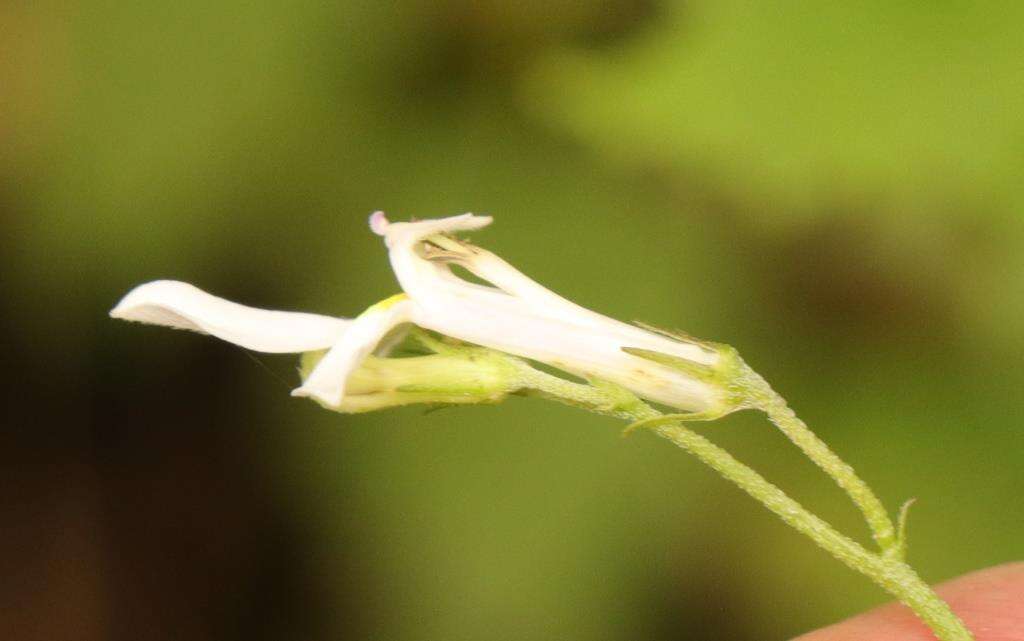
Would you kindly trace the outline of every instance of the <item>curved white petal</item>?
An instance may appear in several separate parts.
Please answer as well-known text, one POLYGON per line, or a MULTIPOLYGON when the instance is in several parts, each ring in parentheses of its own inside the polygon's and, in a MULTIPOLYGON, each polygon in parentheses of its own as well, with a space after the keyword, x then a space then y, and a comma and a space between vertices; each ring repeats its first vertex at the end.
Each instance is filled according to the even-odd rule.
POLYGON ((344 396, 346 383, 349 376, 377 346, 394 327, 409 322, 412 303, 403 296, 399 300, 389 299, 370 308, 351 323, 344 335, 319 362, 301 386, 292 392, 292 396, 312 397, 332 408, 340 407, 344 396))
POLYGON ((622 347, 634 346, 620 341, 597 328, 576 325, 554 318, 536 315, 525 309, 512 297, 504 304, 468 299, 452 304, 448 308, 415 304, 410 318, 417 325, 449 336, 511 354, 545 363, 585 378, 599 378, 619 384, 644 398, 689 411, 701 411, 717 403, 721 395, 715 388, 687 374, 657 363, 623 352, 622 347))
POLYGON ((471 229, 487 224, 465 216, 413 223, 388 223, 381 215, 371 219, 371 226, 387 239, 392 267, 403 289, 412 301, 411 320, 418 325, 461 340, 539 361, 582 376, 601 378, 624 386, 643 397, 683 409, 700 411, 720 401, 720 390, 688 374, 624 352, 623 347, 643 348, 668 354, 706 365, 714 362, 718 355, 695 343, 683 343, 600 315, 566 300, 527 278, 495 255, 434 237, 432 242, 442 248, 435 254, 417 244, 427 237, 443 232, 471 229), (500 288, 484 287, 462 280, 452 273, 445 261, 457 262, 500 288), (447 256, 453 250, 458 256, 447 256))
POLYGON ((209 334, 251 350, 274 353, 295 353, 327 348, 339 341, 352 321, 315 314, 266 310, 244 306, 212 295, 184 282, 161 280, 140 285, 127 294, 109 314, 113 318, 159 325, 209 334))
POLYGON ((625 346, 657 351, 707 365, 713 364, 718 355, 696 343, 681 342, 617 320, 585 308, 562 297, 531 279, 498 256, 482 248, 465 246, 458 258, 457 262, 475 275, 490 282, 497 287, 521 300, 537 314, 557 318, 570 323, 584 325, 615 336, 625 346))
POLYGON ((438 219, 431 219, 413 222, 401 222, 393 223, 389 222, 384 213, 379 211, 370 215, 369 224, 373 232, 384 237, 389 248, 403 245, 411 246, 421 239, 431 235, 459 231, 469 231, 482 228, 490 224, 493 219, 489 216, 479 216, 469 213, 438 219))
POLYGON ((384 236, 393 270, 404 291, 421 305, 432 306, 445 304, 445 295, 439 298, 436 294, 442 294, 460 299, 466 296, 478 295, 486 299, 502 300, 512 298, 496 288, 481 286, 456 277, 445 264, 439 264, 425 259, 417 251, 417 244, 426 237, 449 232, 478 229, 492 223, 491 217, 466 214, 445 218, 406 223, 390 223, 382 212, 375 212, 370 218, 370 227, 375 233, 384 236))

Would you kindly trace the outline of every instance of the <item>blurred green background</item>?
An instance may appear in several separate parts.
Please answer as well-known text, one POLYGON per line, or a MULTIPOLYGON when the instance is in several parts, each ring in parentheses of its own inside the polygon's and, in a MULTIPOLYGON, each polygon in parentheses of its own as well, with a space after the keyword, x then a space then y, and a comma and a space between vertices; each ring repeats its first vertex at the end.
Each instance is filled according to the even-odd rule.
MULTIPOLYGON (((1024 49, 1024 5, 1014 2, 790 2, 607 0, 568 2, 119 3, 87 1, 0 4, 0 326, 4 340, 0 627, 10 639, 781 640, 884 601, 885 597, 684 453, 648 434, 622 440, 616 422, 535 400, 430 412, 418 407, 347 418, 287 396, 296 379, 294 358, 258 356, 204 337, 112 322, 105 313, 133 284, 175 277, 244 304, 350 316, 397 290, 381 242, 364 227, 367 213, 382 208, 397 219, 479 212, 497 221, 474 238, 557 292, 612 316, 651 322, 734 345, 875 488, 891 508, 917 496, 910 523, 911 561, 931 581, 1024 556, 1024 49)), ((700 429, 861 541, 867 533, 841 494, 757 415, 739 414, 700 429)))

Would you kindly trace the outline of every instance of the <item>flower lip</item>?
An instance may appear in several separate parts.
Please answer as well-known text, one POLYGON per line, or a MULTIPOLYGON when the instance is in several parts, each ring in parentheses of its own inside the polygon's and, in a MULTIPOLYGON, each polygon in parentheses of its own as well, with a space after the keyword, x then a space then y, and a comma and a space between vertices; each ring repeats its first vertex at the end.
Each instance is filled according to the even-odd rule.
POLYGON ((188 283, 170 280, 158 280, 138 286, 128 293, 109 313, 113 318, 159 325, 212 335, 250 350, 272 353, 297 353, 330 347, 341 339, 352 321, 344 319, 309 313, 267 310, 249 307, 214 296, 188 283))

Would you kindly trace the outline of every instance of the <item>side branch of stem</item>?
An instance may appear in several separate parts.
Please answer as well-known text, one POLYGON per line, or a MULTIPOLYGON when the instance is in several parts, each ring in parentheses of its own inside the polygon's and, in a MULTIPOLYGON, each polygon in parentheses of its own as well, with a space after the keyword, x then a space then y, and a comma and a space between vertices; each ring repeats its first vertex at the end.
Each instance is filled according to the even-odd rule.
POLYGON ((856 473, 853 468, 837 455, 798 418, 782 399, 776 396, 776 400, 765 407, 765 412, 772 423, 843 489, 864 516, 874 538, 881 550, 889 550, 898 544, 894 525, 885 507, 871 489, 856 473))
POLYGON ((863 574, 913 610, 918 617, 930 627, 940 641, 973 641, 973 636, 951 610, 899 555, 885 552, 893 545, 898 545, 891 521, 878 499, 850 468, 807 428, 773 391, 761 406, 781 430, 838 483, 851 497, 867 518, 883 551, 879 553, 869 551, 808 510, 758 473, 703 436, 689 429, 681 422, 664 423, 655 420, 663 415, 624 390, 597 382, 593 385, 580 384, 546 374, 523 363, 520 377, 524 389, 573 405, 638 422, 692 454, 761 503, 785 522, 849 567, 863 574))
POLYGON ((736 382, 741 392, 750 406, 764 411, 772 423, 843 490, 862 513, 880 550, 891 553, 898 550, 899 542, 894 524, 883 504, 870 488, 856 473, 853 468, 837 455, 799 419, 782 396, 775 392, 761 376, 743 362, 736 382))
MULTIPOLYGON (((960 620, 923 580, 901 558, 870 552, 809 511, 759 474, 701 435, 679 424, 655 426, 653 431, 692 454, 761 503, 786 523, 809 538, 847 566, 863 574, 913 610, 918 617, 931 628, 940 641, 973 641, 973 637, 960 620)), ((657 412, 649 408, 639 420, 657 417, 657 412)))

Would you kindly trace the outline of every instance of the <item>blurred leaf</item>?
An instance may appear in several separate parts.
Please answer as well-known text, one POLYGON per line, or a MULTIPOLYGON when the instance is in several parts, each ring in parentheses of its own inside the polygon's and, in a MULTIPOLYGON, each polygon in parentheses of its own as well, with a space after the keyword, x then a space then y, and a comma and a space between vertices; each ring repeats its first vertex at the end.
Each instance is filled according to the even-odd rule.
POLYGON ((613 157, 632 162, 661 162, 703 173, 725 190, 741 194, 749 205, 767 198, 774 215, 761 222, 774 225, 779 217, 807 211, 806 204, 836 189, 868 197, 879 193, 926 216, 949 197, 979 203, 1005 218, 1024 209, 1024 81, 1024 51, 1017 45, 1024 22, 1024 10, 1019 3, 833 3, 797 2, 769 4, 740 0, 670 4, 672 15, 647 37, 637 38, 613 52, 566 51, 541 64, 528 88, 534 110, 613 157))

